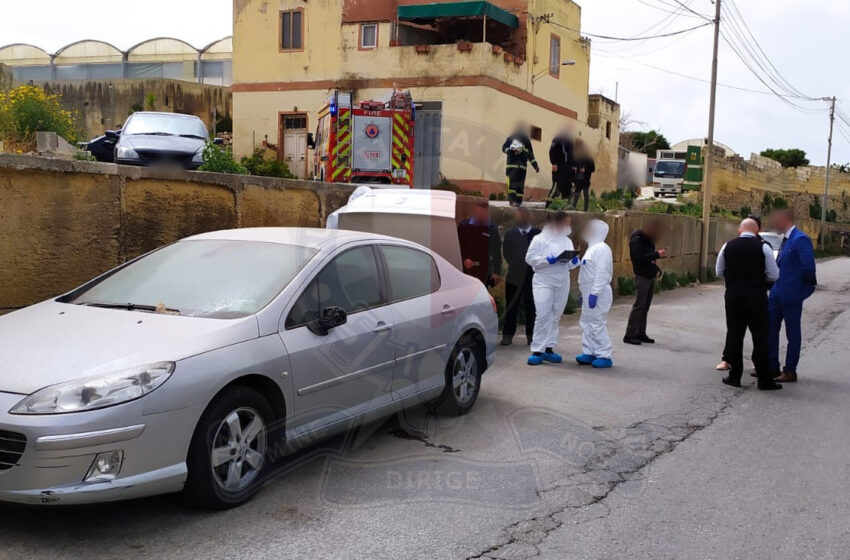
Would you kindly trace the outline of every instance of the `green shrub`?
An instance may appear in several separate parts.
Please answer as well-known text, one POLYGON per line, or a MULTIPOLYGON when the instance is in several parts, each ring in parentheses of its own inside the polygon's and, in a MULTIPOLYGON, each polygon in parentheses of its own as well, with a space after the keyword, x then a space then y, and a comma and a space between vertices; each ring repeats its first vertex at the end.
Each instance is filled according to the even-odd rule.
POLYGON ((244 175, 249 173, 245 166, 235 160, 230 147, 220 147, 216 145, 211 141, 208 141, 204 147, 203 154, 204 164, 200 166, 199 171, 244 175))
POLYGON ((635 283, 633 278, 628 276, 622 276, 618 278, 618 294, 622 296, 630 296, 636 293, 635 283))
POLYGON ((96 157, 88 151, 84 150, 79 150, 72 155, 73 160, 86 161, 97 161, 96 157))
POLYGON ((559 198, 555 198, 550 202, 548 209, 552 211, 564 211, 568 209, 569 203, 565 199, 559 198))
POLYGON ((249 175, 280 178, 296 178, 290 171, 286 163, 275 159, 270 160, 265 158, 265 150, 261 149, 256 149, 252 155, 243 157, 240 162, 249 175))
POLYGON ((567 304, 565 308, 564 315, 572 315, 576 313, 580 309, 578 293, 572 291, 569 296, 567 304))
POLYGON ((79 141, 81 134, 76 122, 76 114, 62 108, 60 95, 49 95, 39 87, 25 85, 13 89, 6 94, 0 93, 0 138, 4 143, 8 151, 34 151, 36 147, 35 133, 39 131, 54 132, 72 144, 79 141))

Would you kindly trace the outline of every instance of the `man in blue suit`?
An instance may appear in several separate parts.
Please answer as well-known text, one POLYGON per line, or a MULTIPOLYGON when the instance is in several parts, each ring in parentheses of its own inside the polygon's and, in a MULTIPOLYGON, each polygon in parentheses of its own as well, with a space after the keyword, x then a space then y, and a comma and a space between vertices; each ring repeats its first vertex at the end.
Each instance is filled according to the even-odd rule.
POLYGON ((779 279, 771 290, 769 298, 769 362, 772 372, 777 376, 775 381, 781 383, 792 383, 797 381, 797 368, 800 356, 801 342, 801 319, 803 303, 815 290, 817 283, 815 258, 811 239, 794 225, 795 219, 793 211, 788 208, 773 213, 772 220, 773 229, 784 236, 777 260, 780 272, 779 279), (781 327, 784 321, 787 343, 785 364, 780 376, 779 339, 781 327))

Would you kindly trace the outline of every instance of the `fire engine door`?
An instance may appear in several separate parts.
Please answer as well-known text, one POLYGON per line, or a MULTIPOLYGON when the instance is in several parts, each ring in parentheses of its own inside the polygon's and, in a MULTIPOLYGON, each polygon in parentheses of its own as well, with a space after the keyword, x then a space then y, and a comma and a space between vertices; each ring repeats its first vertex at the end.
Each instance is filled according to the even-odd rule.
POLYGON ((382 172, 391 172, 391 152, 392 132, 391 117, 386 117, 355 115, 354 120, 353 147, 353 157, 352 168, 363 171, 382 172))

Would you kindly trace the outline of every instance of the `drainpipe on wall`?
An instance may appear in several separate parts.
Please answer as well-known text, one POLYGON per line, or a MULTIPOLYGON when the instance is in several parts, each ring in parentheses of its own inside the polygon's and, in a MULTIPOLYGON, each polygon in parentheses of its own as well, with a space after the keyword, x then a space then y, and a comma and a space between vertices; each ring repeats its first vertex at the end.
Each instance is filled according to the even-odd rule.
POLYGON ((126 79, 128 76, 128 52, 122 52, 122 59, 121 63, 122 69, 121 68, 122 74, 122 78, 126 79))
POLYGON ((198 53, 197 62, 197 67, 198 83, 204 83, 203 80, 204 80, 203 65, 202 53, 198 53))
POLYGON ((56 55, 51 53, 50 57, 49 68, 49 77, 50 81, 55 81, 56 77, 55 59, 56 55))

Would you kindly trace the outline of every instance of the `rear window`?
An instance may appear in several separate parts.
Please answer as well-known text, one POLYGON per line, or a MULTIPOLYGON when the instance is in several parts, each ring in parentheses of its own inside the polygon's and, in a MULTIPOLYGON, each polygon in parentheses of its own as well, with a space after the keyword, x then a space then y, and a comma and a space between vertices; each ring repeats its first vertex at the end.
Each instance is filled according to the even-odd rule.
POLYGON ((436 264, 431 255, 421 251, 405 247, 385 245, 381 247, 387 267, 387 272, 391 301, 396 302, 431 294, 440 288, 440 275, 436 264))

